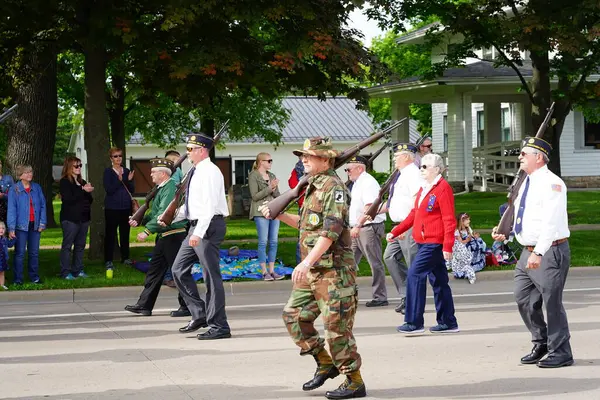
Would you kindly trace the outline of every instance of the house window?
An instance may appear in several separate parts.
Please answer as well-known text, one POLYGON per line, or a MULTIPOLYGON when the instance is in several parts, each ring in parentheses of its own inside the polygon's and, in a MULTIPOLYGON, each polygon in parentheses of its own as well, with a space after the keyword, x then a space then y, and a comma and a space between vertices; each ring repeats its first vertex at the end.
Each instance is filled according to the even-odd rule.
POLYGON ((485 124, 484 117, 484 111, 477 111, 477 147, 483 146, 484 144, 484 131, 485 127, 484 122, 485 124))
POLYGON ((503 142, 507 142, 511 140, 511 132, 510 125, 511 127, 510 109, 508 108, 502 108, 501 111, 501 130, 502 140, 503 142))
POLYGON ((591 146, 597 149, 600 149, 600 123, 594 123, 588 121, 584 119, 584 146, 591 146))
POLYGON ((253 164, 255 160, 235 160, 235 185, 244 185, 248 183, 248 177, 252 169, 253 164))
POLYGON ((444 150, 442 151, 447 152, 448 150, 448 130, 447 119, 448 121, 447 115, 444 115, 443 118, 443 142, 444 150))

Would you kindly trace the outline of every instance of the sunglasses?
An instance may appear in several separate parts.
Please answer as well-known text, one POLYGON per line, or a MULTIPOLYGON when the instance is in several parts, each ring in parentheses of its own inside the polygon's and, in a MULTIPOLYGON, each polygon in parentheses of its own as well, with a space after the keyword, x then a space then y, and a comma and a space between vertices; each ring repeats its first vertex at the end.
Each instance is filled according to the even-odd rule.
POLYGON ((73 167, 76 168, 81 168, 82 166, 82 164, 74 164, 73 167))
POLYGON ((421 165, 420 169, 425 170, 429 167, 430 167, 432 166, 422 165, 421 165))
POLYGON ((422 147, 431 148, 432 148, 432 144, 428 145, 422 145, 422 147))
POLYGON ((528 152, 521 151, 520 154, 523 158, 524 157, 528 155, 535 155, 539 153, 535 152, 532 152, 528 153, 528 152))
POLYGON ((269 160, 263 160, 261 161, 265 161, 269 163, 272 163, 274 161, 271 159, 267 159, 269 160))
POLYGON ((118 155, 113 155, 110 157, 115 158, 121 158, 123 157, 122 154, 116 154, 118 155))
POLYGON ((201 148, 202 147, 186 147, 186 151, 189 152, 193 152, 193 150, 201 148))

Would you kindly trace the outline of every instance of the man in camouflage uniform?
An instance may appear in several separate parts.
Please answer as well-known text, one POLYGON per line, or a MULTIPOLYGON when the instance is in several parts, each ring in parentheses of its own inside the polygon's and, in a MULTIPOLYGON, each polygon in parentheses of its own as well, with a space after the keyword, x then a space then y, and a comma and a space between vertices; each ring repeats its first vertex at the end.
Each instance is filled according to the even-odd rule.
MULTIPOLYGON (((302 386, 305 391, 313 390, 323 385, 327 379, 336 377, 339 373, 346 374, 346 379, 336 390, 325 392, 328 399, 341 399, 366 397, 366 390, 360 372, 361 360, 352 331, 357 303, 356 273, 349 228, 349 194, 344 184, 333 169, 333 162, 338 153, 333 149, 330 138, 307 138, 302 150, 293 151, 295 155, 301 156, 306 172, 310 177, 300 215, 287 213, 281 214, 277 218, 290 226, 299 228, 302 261, 296 267, 292 275, 293 290, 283 312, 283 319, 292 339, 301 349, 300 355, 313 355, 318 366, 313 378, 302 386), (314 322, 321 313, 331 356, 325 349, 325 343, 314 326, 314 322)), ((262 207, 261 211, 266 218, 271 218, 267 207, 262 207)))

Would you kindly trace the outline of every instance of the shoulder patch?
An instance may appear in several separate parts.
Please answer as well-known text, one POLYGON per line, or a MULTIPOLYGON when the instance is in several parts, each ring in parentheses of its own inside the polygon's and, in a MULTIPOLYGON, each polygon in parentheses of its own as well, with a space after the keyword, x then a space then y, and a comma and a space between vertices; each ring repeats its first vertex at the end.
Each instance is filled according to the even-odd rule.
POLYGON ((344 190, 340 189, 336 190, 335 189, 334 195, 335 203, 342 204, 345 202, 344 199, 344 190))
POLYGON ((559 184, 553 184, 551 185, 552 191, 558 192, 562 192, 562 186, 559 184))

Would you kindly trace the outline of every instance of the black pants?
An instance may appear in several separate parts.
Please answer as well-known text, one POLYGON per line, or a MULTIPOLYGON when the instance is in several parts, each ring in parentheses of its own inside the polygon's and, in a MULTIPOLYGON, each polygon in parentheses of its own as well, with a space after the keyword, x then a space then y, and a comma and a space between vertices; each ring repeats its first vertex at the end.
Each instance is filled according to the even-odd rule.
POLYGON ((129 259, 129 253, 130 249, 129 244, 129 236, 130 232, 129 217, 131 214, 131 210, 113 210, 105 209, 105 233, 104 254, 105 262, 113 261, 114 250, 117 232, 117 227, 119 231, 119 242, 122 261, 129 259))
MULTIPOLYGON (((168 268, 172 266, 183 241, 186 237, 186 232, 172 234, 158 239, 153 250, 150 266, 146 275, 144 287, 137 304, 151 311, 154 307, 162 285, 164 275, 168 268)), ((179 293, 178 298, 181 309, 188 308, 179 293)))

